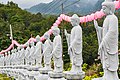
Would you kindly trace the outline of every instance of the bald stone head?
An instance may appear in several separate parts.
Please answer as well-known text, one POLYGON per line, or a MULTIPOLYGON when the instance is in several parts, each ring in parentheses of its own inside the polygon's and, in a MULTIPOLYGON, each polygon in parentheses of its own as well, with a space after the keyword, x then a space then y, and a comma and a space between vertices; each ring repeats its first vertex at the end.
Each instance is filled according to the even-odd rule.
POLYGON ((49 33, 47 31, 44 35, 45 40, 46 39, 49 39, 50 37, 49 33))
POLYGON ((78 26, 80 22, 80 19, 78 15, 76 14, 74 14, 71 18, 71 22, 72 26, 78 26))
POLYGON ((102 4, 102 9, 105 14, 108 15, 114 14, 115 10, 115 5, 113 1, 111 0, 105 0, 102 4))
POLYGON ((10 51, 8 51, 8 54, 10 54, 10 51))
POLYGON ((18 45, 17 50, 20 50, 20 46, 19 47, 18 45))
POLYGON ((29 46, 29 42, 26 42, 25 45, 27 48, 29 46))
POLYGON ((34 44, 33 40, 30 44, 31 47, 34 46, 35 42, 34 44))
POLYGON ((52 29, 53 35, 56 36, 60 34, 60 29, 56 26, 55 25, 52 29))
POLYGON ((36 37, 36 41, 39 42, 40 40, 40 36, 38 34, 36 37))

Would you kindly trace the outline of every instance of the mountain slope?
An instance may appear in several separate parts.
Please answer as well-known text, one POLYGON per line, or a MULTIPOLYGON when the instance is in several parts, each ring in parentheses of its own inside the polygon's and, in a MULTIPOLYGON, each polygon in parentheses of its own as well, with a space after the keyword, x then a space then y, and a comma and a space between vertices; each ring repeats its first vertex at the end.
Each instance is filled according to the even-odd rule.
POLYGON ((101 0, 100 2, 97 0, 91 0, 93 1, 89 0, 80 0, 79 2, 75 2, 79 0, 53 0, 52 2, 45 4, 46 3, 41 3, 30 8, 31 9, 25 9, 28 11, 34 13, 38 13, 39 12, 45 14, 60 14, 62 12, 61 9, 61 5, 64 1, 63 7, 64 5, 64 13, 72 13, 70 12, 74 13, 78 13, 82 15, 90 14, 92 12, 101 8, 96 6, 100 6, 101 4, 101 0), (72 4, 74 5, 69 5, 72 4), (76 4, 73 4, 74 3, 76 4), (67 6, 69 7, 66 7, 67 6))

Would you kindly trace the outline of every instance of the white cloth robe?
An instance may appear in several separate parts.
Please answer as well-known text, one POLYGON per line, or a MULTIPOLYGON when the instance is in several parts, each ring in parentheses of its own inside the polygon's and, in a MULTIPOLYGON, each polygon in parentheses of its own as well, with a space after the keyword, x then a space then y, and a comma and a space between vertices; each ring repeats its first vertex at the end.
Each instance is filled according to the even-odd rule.
POLYGON ((35 50, 35 46, 32 46, 30 49, 30 53, 28 57, 29 58, 29 62, 32 66, 32 63, 34 65, 35 64, 35 60, 33 58, 35 50))
POLYGON ((100 55, 101 61, 103 65, 103 69, 107 69, 111 71, 117 71, 119 62, 118 59, 118 20, 116 16, 114 15, 109 15, 109 17, 108 15, 104 21, 103 25, 103 29, 100 30, 99 28, 99 32, 97 32, 99 43, 99 47, 98 54, 100 55))
POLYGON ((0 57, 0 66, 4 66, 4 57, 0 57))
POLYGON ((36 64, 40 64, 41 66, 42 60, 42 42, 38 41, 40 42, 37 42, 35 49, 34 57, 36 61, 36 64))
POLYGON ((25 51, 25 64, 29 64, 29 59, 30 51, 30 47, 28 46, 25 51))
MULTIPOLYGON (((70 38, 71 34, 67 33, 66 36, 66 37, 68 48, 70 47, 70 38)), ((73 56, 71 50, 68 54, 70 55, 70 59, 73 65, 73 56)))
POLYGON ((72 56, 73 62, 72 60, 73 64, 75 64, 77 66, 81 66, 83 62, 82 55, 82 28, 78 25, 79 26, 74 26, 71 31, 70 42, 71 50, 72 56))
POLYGON ((63 66, 62 53, 62 42, 61 37, 62 36, 59 35, 55 36, 55 37, 53 41, 53 51, 52 51, 54 63, 54 68, 63 70, 63 66))
POLYGON ((20 64, 24 64, 25 55, 25 51, 23 47, 20 52, 21 52, 19 57, 20 61, 20 64))
POLYGON ((52 52, 52 43, 50 39, 47 39, 44 44, 44 48, 43 52, 44 58, 44 63, 47 64, 51 64, 52 52))

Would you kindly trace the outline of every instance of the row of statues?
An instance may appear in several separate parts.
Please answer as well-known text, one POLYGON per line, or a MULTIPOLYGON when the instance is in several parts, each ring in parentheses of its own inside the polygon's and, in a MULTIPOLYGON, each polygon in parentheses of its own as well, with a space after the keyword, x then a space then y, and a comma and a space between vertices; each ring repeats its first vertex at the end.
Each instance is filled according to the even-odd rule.
MULTIPOLYGON (((6 56, 4 58, 4 55, 0 57, 2 63, 0 65, 3 66, 7 66, 24 65, 28 65, 36 67, 35 69, 40 69, 47 72, 48 73, 47 71, 52 71, 51 64, 51 60, 53 57, 54 64, 54 68, 53 73, 49 73, 51 74, 52 77, 53 75, 58 73, 58 77, 62 77, 64 75, 60 74, 63 73, 63 68, 62 49, 62 40, 60 34, 60 30, 57 26, 53 28, 52 29, 53 35, 55 36, 52 43, 51 41, 50 36, 47 31, 44 35, 44 37, 46 40, 44 43, 44 45, 40 40, 40 35, 36 36, 36 42, 37 40, 36 46, 34 42, 28 43, 26 43, 26 49, 20 46, 16 49, 11 50, 11 53, 10 51, 6 53, 5 52, 6 56), (44 60, 44 68, 42 65, 42 57, 44 60)), ((82 67, 81 67, 83 62, 82 57, 82 29, 79 25, 79 18, 76 14, 72 16, 71 21, 72 26, 74 26, 71 32, 71 34, 69 34, 65 31, 66 38, 68 42, 69 46, 68 52, 70 55, 70 59, 72 63, 72 68, 70 72, 69 73, 79 74, 84 71, 82 71, 82 67)), ((29 68, 32 69, 32 67, 29 68)))
MULTIPOLYGON (((46 40, 44 43, 40 42, 40 38, 38 35, 36 38, 36 42, 37 40, 36 47, 34 43, 35 42, 27 43, 26 44, 27 48, 25 49, 21 47, 18 47, 16 51, 16 49, 14 49, 10 52, 4 53, 9 56, 7 56, 1 55, 0 60, 0 65, 3 66, 8 65, 6 66, 13 65, 26 65, 37 66, 38 70, 39 68, 43 68, 40 70, 46 71, 50 76, 51 77, 57 77, 55 76, 56 74, 58 79, 58 77, 63 77, 62 72, 64 74, 66 79, 83 79, 85 75, 85 74, 82 70, 83 59, 82 58, 82 29, 80 25, 79 26, 80 19, 75 13, 71 18, 71 23, 73 27, 70 34, 65 30, 65 35, 67 40, 68 46, 68 54, 70 55, 70 59, 72 64, 72 67, 70 71, 65 72, 65 73, 63 72, 63 68, 62 49, 62 40, 60 34, 60 29, 56 26, 52 28, 53 35, 55 36, 53 42, 51 42, 50 37, 50 36, 47 31, 44 35, 44 37, 46 40), (54 65, 54 70, 52 70, 51 65, 51 60, 53 57, 54 65), (42 57, 44 57, 44 68, 42 65, 42 57)), ((103 27, 99 27, 97 22, 98 21, 94 20, 94 24, 97 34, 99 47, 98 52, 98 54, 102 64, 104 72, 104 76, 100 79, 93 79, 96 80, 119 80, 117 72, 119 63, 118 54, 118 20, 116 16, 114 14, 115 10, 115 6, 112 0, 104 0, 106 1, 102 3, 102 9, 106 16, 105 21, 104 19, 103 27)))

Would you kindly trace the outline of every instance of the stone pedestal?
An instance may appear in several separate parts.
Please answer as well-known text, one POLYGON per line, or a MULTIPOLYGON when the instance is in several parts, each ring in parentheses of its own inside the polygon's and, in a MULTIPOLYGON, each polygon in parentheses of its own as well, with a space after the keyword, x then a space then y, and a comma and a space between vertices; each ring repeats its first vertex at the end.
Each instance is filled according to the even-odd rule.
POLYGON ((14 79, 22 80, 26 80, 26 78, 24 76, 20 75, 17 76, 19 77, 14 79))
POLYGON ((34 76, 29 76, 29 80, 35 80, 34 76))
POLYGON ((48 73, 49 77, 52 78, 62 78, 63 77, 63 73, 56 73, 51 71, 51 72, 48 73))
POLYGON ((29 78, 34 79, 35 79, 36 76, 40 76, 40 75, 39 71, 30 71, 29 76, 29 78))
POLYGON ((48 80, 49 76, 46 74, 40 74, 40 72, 38 71, 30 71, 29 78, 32 77, 34 77, 35 80, 48 80))
POLYGON ((39 71, 41 74, 49 74, 47 73, 52 71, 52 69, 50 69, 40 68, 39 71))
MULTIPOLYGON (((100 78, 95 78, 91 80, 103 80, 102 77, 100 78)), ((119 80, 120 80, 120 79, 119 78, 119 80)))
POLYGON ((63 74, 64 73, 57 73, 50 71, 52 72, 48 72, 49 79, 47 80, 66 80, 62 77, 64 77, 63 74))
POLYGON ((48 80, 49 76, 46 74, 40 74, 39 76, 35 76, 35 79, 38 80, 48 80))
POLYGON ((30 70, 36 71, 40 71, 38 70, 42 67, 38 66, 32 66, 31 65, 30 70))
POLYGON ((71 71, 68 71, 64 72, 64 77, 68 80, 82 80, 85 76, 85 72, 78 73, 70 72, 71 71))
POLYGON ((64 78, 48 78, 48 80, 67 80, 64 78))
POLYGON ((94 80, 104 80, 101 78, 93 78, 95 79, 91 79, 94 80))

